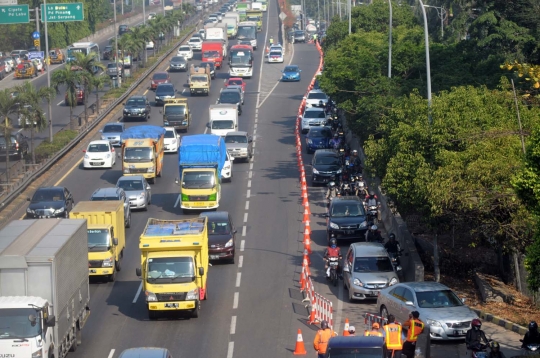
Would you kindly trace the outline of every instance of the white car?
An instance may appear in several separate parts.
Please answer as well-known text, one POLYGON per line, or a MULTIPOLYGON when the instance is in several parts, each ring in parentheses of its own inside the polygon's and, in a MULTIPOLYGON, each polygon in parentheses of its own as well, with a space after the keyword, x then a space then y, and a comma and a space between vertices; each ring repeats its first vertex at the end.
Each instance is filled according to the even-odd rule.
POLYGON ((228 152, 227 153, 227 158, 222 169, 221 174, 222 177, 224 181, 232 181, 232 170, 234 158, 230 156, 228 152))
POLYGON ((188 60, 189 60, 193 59, 193 52, 192 48, 188 45, 184 45, 180 46, 177 52, 177 56, 179 56, 183 57, 188 60))
POLYGON ((157 16, 156 13, 150 13, 148 17, 148 20, 151 20, 157 16))
POLYGON ((319 105, 322 100, 323 105, 326 105, 328 101, 328 96, 322 91, 318 89, 314 89, 309 92, 304 98, 306 101, 306 107, 311 107, 314 105, 319 105))
POLYGON ((87 148, 84 152, 83 166, 85 169, 90 168, 104 167, 105 168, 111 168, 114 166, 116 157, 114 148, 108 140, 98 140, 90 142, 87 148))
POLYGON ((325 112, 323 108, 311 107, 306 107, 306 108, 302 116, 301 123, 301 127, 303 135, 308 132, 310 127, 315 126, 322 126, 326 125, 327 121, 325 112))
POLYGON ((155 45, 153 41, 150 41, 146 43, 146 49, 149 50, 153 50, 155 45))
POLYGON ((164 143, 165 147, 164 151, 167 152, 171 152, 175 153, 178 152, 179 145, 180 141, 180 136, 173 127, 163 127, 166 131, 164 139, 164 143))
POLYGON ((212 21, 213 24, 214 22, 214 24, 219 22, 218 17, 216 15, 213 15, 209 16, 208 20, 212 21))
POLYGON ((202 42, 201 38, 197 37, 193 37, 188 41, 188 45, 194 50, 201 50, 202 48, 202 42))
POLYGON ((284 61, 284 56, 282 51, 270 51, 268 55, 268 63, 283 63, 284 61))

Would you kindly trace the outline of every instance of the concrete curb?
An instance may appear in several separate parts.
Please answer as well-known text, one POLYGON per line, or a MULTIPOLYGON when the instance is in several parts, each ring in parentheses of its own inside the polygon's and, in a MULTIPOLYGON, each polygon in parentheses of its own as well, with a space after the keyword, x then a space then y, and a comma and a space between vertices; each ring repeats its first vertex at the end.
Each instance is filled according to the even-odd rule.
POLYGON ((480 318, 485 321, 493 323, 510 331, 523 335, 528 332, 528 328, 518 325, 512 322, 491 314, 487 312, 475 309, 471 309, 477 313, 480 318))

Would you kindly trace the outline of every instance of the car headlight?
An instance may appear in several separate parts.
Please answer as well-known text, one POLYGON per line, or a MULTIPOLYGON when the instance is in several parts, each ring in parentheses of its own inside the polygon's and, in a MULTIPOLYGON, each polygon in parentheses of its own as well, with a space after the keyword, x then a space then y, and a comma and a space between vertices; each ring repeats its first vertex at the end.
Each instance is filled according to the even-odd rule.
POLYGON ((318 169, 317 171, 314 167, 313 169, 313 174, 319 174, 318 169))
POLYGON ((105 136, 101 136, 101 140, 106 140, 106 137, 105 136))
POLYGON ((232 247, 234 243, 232 237, 225 245, 226 248, 231 247, 232 247))
POLYGON ((396 279, 395 277, 391 279, 389 283, 389 287, 390 286, 397 284, 398 282, 397 277, 396 279))
POLYGON ((170 142, 173 144, 177 143, 176 142, 176 139, 174 139, 170 142))
POLYGON ((313 141, 311 139, 307 139, 307 143, 309 144, 313 144, 313 141))
POLYGON ((32 358, 42 358, 42 350, 39 350, 33 353, 32 354, 32 358))
POLYGON ((189 290, 186 296, 186 300, 198 300, 199 298, 199 290, 200 289, 196 288, 190 291, 189 290))
POLYGON ((147 170, 148 173, 153 173, 154 171, 154 167, 152 166, 153 167, 149 167, 147 170))
POLYGON ((340 170, 337 170, 336 174, 341 174, 342 173, 342 169, 338 169, 340 170))
POLYGON ((26 212, 29 213, 34 214, 34 210, 33 210, 29 208, 27 208, 26 212))
POLYGON ((147 302, 156 302, 157 300, 157 298, 155 294, 151 292, 147 291, 145 291, 146 299, 147 302))
POLYGON ((331 228, 337 230, 339 230, 339 226, 336 224, 332 222, 331 221, 329 225, 330 227, 331 228))
POLYGON ((364 286, 362 282, 358 279, 356 277, 353 281, 353 285, 357 286, 362 287, 364 286))
POLYGON ((114 257, 110 257, 103 260, 102 267, 111 267, 113 266, 115 261, 114 257))
POLYGON ((61 208, 60 208, 54 211, 54 214, 59 214, 65 211, 65 208, 63 207, 61 208))
POLYGON ((130 170, 127 168, 125 169, 124 170, 123 172, 126 174, 129 174, 130 170))
POLYGON ((230 165, 228 164, 226 165, 225 165, 223 169, 226 170, 230 169, 230 165))
POLYGON ((441 323, 435 320, 430 319, 426 319, 426 323, 431 326, 438 327, 442 327, 441 323))
POLYGON ((84 157, 84 159, 90 159, 88 154, 85 154, 84 157))
POLYGON ((367 227, 368 223, 367 225, 367 221, 362 222, 359 226, 359 228, 363 228, 367 227))
POLYGON ((140 199, 144 199, 146 195, 143 191, 140 195, 140 199))

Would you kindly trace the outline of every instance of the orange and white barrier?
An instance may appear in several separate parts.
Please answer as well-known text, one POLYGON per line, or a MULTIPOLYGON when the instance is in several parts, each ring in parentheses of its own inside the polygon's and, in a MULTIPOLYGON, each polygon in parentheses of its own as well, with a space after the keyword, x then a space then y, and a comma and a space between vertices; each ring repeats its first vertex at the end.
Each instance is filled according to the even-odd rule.
POLYGON ((381 316, 375 315, 374 314, 366 313, 365 316, 365 321, 366 331, 371 330, 373 323, 379 323, 381 329, 383 325, 387 324, 387 319, 381 316))

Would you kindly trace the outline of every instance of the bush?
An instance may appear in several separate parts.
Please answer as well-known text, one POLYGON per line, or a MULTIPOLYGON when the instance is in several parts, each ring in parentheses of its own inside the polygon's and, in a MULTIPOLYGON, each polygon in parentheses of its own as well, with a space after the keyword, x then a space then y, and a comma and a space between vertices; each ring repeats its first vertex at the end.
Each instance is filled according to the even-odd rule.
POLYGON ((540 289, 540 235, 537 231, 533 242, 526 250, 525 266, 528 272, 527 283, 530 291, 537 295, 540 289))
POLYGON ((63 130, 53 135, 53 141, 51 142, 47 139, 40 143, 36 148, 36 160, 38 163, 52 156, 62 149, 72 140, 78 135, 78 132, 74 130, 63 130))

